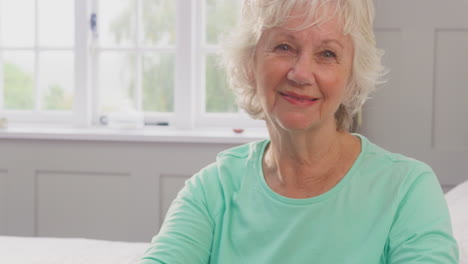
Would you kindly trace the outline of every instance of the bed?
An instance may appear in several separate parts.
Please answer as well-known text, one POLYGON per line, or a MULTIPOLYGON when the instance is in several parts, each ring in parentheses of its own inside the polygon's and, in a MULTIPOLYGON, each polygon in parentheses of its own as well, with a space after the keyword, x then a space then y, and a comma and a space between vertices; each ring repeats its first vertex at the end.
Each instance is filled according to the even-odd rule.
POLYGON ((468 180, 453 189, 446 194, 446 198, 449 208, 452 220, 453 231, 456 238, 458 242, 460 251, 460 264, 468 264, 468 180))
POLYGON ((0 263, 17 264, 124 264, 137 263, 139 259, 149 246, 149 243, 135 243, 98 240, 75 238, 49 238, 0 236, 0 263))
MULTIPOLYGON (((0 263, 17 264, 126 264, 137 263, 140 258, 149 245, 148 243, 134 243, 86 239, 70 238, 46 238, 14 237, 0 236, 0 263)), ((459 244, 460 250, 460 264, 468 264, 468 181, 459 185, 446 194, 447 201, 452 218, 454 234, 459 244)))

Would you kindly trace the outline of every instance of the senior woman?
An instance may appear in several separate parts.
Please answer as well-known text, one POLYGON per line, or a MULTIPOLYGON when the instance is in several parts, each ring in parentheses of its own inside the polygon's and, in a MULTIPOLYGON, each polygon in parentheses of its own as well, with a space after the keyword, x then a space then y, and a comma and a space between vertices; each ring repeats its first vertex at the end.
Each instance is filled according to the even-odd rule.
POLYGON ((372 27, 374 12, 372 0, 244 0, 241 23, 228 40, 224 54, 224 60, 231 84, 237 93, 239 105, 255 118, 265 120, 271 138, 225 151, 219 154, 215 162, 189 179, 172 204, 161 229, 140 263, 222 264, 239 263, 257 264, 312 263, 338 264, 343 263, 399 263, 458 264, 457 244, 452 236, 449 215, 441 189, 431 167, 421 162, 383 150, 362 136, 348 132, 352 120, 382 75, 381 53, 376 47, 372 27))

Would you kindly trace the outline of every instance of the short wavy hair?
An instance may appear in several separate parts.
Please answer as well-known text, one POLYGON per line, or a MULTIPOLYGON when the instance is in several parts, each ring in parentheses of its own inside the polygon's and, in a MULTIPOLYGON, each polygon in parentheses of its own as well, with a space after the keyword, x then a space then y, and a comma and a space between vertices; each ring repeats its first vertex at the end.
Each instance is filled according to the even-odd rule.
POLYGON ((251 76, 256 46, 264 30, 270 28, 280 26, 286 22, 291 16, 291 12, 298 7, 303 11, 304 22, 298 30, 323 23, 335 16, 340 17, 343 22, 343 31, 345 35, 349 34, 354 44, 354 54, 351 77, 349 81, 345 98, 335 114, 338 130, 349 130, 353 123, 353 117, 361 110, 362 106, 378 83, 380 83, 385 72, 381 62, 383 51, 377 48, 373 28, 373 23, 375 12, 372 0, 244 0, 242 7, 242 17, 236 27, 228 34, 223 37, 221 41, 222 50, 221 57, 221 64, 226 71, 229 85, 234 91, 237 97, 237 104, 247 112, 253 119, 265 119, 265 114, 258 98, 256 88, 252 85, 251 76), (328 12, 318 12, 325 8, 329 8, 328 12))

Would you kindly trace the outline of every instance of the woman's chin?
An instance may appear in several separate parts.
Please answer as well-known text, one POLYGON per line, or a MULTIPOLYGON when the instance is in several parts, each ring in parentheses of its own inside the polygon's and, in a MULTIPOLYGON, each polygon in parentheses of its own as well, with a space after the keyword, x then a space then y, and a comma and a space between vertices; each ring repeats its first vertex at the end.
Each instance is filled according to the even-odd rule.
POLYGON ((306 116, 300 115, 298 116, 289 116, 286 118, 279 118, 276 120, 278 125, 283 129, 285 130, 296 131, 304 131, 312 129, 319 126, 320 124, 320 120, 310 117, 312 116, 306 116))

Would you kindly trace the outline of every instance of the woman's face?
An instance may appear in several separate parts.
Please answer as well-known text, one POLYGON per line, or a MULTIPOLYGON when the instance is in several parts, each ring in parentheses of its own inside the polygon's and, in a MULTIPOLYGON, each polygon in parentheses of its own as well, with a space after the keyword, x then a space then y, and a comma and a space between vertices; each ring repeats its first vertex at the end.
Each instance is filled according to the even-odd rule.
POLYGON ((267 29, 263 32, 255 51, 254 65, 252 77, 257 93, 266 116, 266 120, 284 129, 293 130, 304 130, 322 127, 327 125, 336 126, 334 115, 344 98, 348 81, 352 71, 353 49, 351 37, 343 35, 340 20, 334 18, 325 23, 302 30, 291 30, 302 24, 303 20, 294 18, 287 21, 284 26, 267 29))

